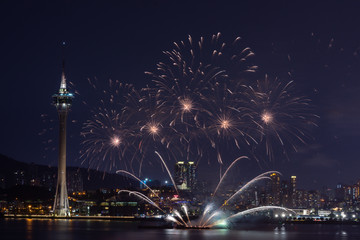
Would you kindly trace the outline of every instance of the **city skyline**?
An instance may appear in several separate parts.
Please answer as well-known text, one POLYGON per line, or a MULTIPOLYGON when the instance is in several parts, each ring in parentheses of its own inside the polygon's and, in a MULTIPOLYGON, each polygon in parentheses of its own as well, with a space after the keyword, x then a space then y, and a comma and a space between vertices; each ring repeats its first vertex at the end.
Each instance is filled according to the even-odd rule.
MULTIPOLYGON (((207 200, 207 195, 215 197, 221 202, 227 199, 222 206, 233 210, 238 209, 255 209, 264 206, 268 208, 289 208, 296 212, 296 216, 286 215, 297 222, 305 217, 323 221, 334 220, 356 220, 360 195, 360 181, 352 184, 338 184, 334 189, 327 188, 315 190, 305 190, 297 187, 298 179, 295 175, 287 178, 276 172, 264 173, 256 177, 251 182, 223 183, 219 182, 220 189, 214 191, 212 187, 196 178, 196 174, 192 176, 194 183, 190 188, 180 182, 184 176, 177 174, 178 170, 188 175, 186 165, 182 162, 174 165, 174 173, 175 183, 179 184, 177 188, 170 182, 164 182, 146 178, 142 181, 130 181, 125 178, 118 178, 118 183, 124 184, 128 190, 119 188, 115 185, 108 187, 99 186, 94 188, 94 184, 84 189, 84 182, 93 177, 88 176, 87 170, 81 171, 72 169, 69 174, 70 178, 68 181, 71 216, 117 216, 122 213, 137 217, 142 211, 151 216, 162 214, 157 210, 167 209, 178 202, 182 204, 186 202, 192 209, 192 215, 199 211, 207 200), (157 203, 144 202, 135 199, 142 196, 132 196, 127 194, 132 193, 145 194, 157 203), (240 195, 237 194, 239 186, 244 189, 240 195), (238 195, 236 201, 230 201, 234 195, 238 195), (152 207, 148 204, 155 205, 158 209, 152 207), (139 188, 140 192, 132 191, 139 188), (260 181, 265 175, 269 175, 260 181), (139 209, 133 208, 139 205, 139 209), (195 205, 198 210, 194 210, 195 205), (252 187, 248 188, 249 183, 252 187), (180 164, 185 166, 176 166, 180 164)), ((9 214, 50 214, 53 196, 49 195, 55 191, 56 169, 51 170, 55 173, 50 173, 48 167, 30 164, 26 169, 23 164, 11 169, 19 169, 4 178, 1 172, 2 210, 9 214), (44 167, 47 169, 44 173, 44 167)), ((118 173, 113 176, 119 177, 118 173)))
MULTIPOLYGON (((79 103, 91 98, 90 88, 87 84, 87 78, 94 79, 96 76, 99 82, 107 82, 109 78, 115 79, 141 87, 152 82, 142 72, 154 70, 156 62, 163 59, 161 51, 171 49, 172 42, 176 42, 186 39, 188 35, 209 37, 220 30, 225 40, 230 41, 239 34, 255 53, 255 59, 260 67, 258 78, 266 74, 284 79, 289 71, 300 92, 313 100, 316 112, 320 116, 319 127, 312 133, 315 139, 291 155, 290 160, 278 159, 276 164, 259 168, 256 163, 244 163, 244 168, 249 168, 256 172, 261 172, 265 169, 278 170, 286 174, 301 176, 308 188, 317 188, 323 185, 334 185, 339 182, 355 182, 358 178, 357 171, 359 164, 356 159, 358 154, 358 123, 359 115, 357 110, 359 82, 355 80, 359 77, 359 37, 353 24, 358 20, 357 16, 348 16, 336 24, 331 17, 336 11, 337 2, 324 6, 318 3, 309 11, 309 19, 300 15, 307 12, 306 5, 299 5, 300 14, 295 11, 295 7, 279 3, 268 7, 276 13, 281 13, 281 20, 272 20, 256 29, 256 24, 249 20, 259 11, 265 15, 257 20, 262 22, 272 14, 255 8, 254 4, 246 3, 247 12, 243 10, 243 16, 237 16, 233 11, 232 17, 222 15, 217 22, 205 14, 202 21, 195 17, 195 12, 190 12, 191 18, 180 28, 165 34, 156 28, 157 23, 164 29, 170 29, 171 25, 159 17, 147 24, 152 28, 140 26, 144 19, 154 17, 150 10, 167 15, 171 5, 160 1, 146 4, 139 1, 139 5, 128 3, 119 5, 119 9, 130 9, 129 13, 106 18, 112 22, 112 28, 124 20, 134 20, 136 27, 109 32, 98 28, 90 29, 82 28, 86 24, 80 20, 82 16, 90 16, 98 6, 104 11, 111 11, 106 4, 101 4, 94 1, 86 5, 82 11, 79 5, 67 2, 67 7, 62 6, 56 7, 40 5, 38 18, 33 18, 27 13, 5 28, 9 30, 11 25, 15 28, 4 40, 4 46, 20 45, 19 51, 29 52, 28 56, 35 56, 34 49, 41 55, 30 62, 27 56, 17 59, 6 50, 5 55, 16 69, 27 69, 20 72, 14 69, 5 71, 6 84, 9 89, 3 97, 10 99, 14 107, 4 104, 9 120, 3 119, 5 125, 12 126, 3 129, 4 136, 1 140, 1 153, 21 161, 52 165, 56 165, 56 151, 51 151, 43 158, 45 146, 39 142, 51 140, 56 135, 37 136, 44 129, 55 128, 55 122, 44 123, 40 115, 44 113, 46 122, 56 118, 56 114, 50 105, 46 105, 52 92, 56 89, 61 60, 61 44, 64 40, 68 45, 65 51, 71 80, 75 85, 74 89, 80 92, 80 100, 71 118, 79 124, 71 129, 70 165, 81 165, 79 159, 81 123, 90 115, 79 103), (12 93, 17 89, 21 95, 28 91, 35 93, 33 97, 41 105, 28 107, 20 113, 16 109, 23 103, 15 99, 12 93), (29 34, 31 27, 23 30, 15 27, 29 19, 31 24, 39 24, 43 17, 50 18, 50 23, 41 22, 38 32, 29 34), (45 42, 32 34, 45 37, 41 31, 48 28, 53 24, 62 31, 55 33, 52 29, 45 42), (20 123, 22 113, 30 116, 29 125, 20 123), (230 27, 235 22, 240 23, 234 32, 230 27), (317 16, 313 13, 320 9, 326 9, 317 16), (22 34, 28 36, 23 39, 15 37, 22 34), (74 17, 76 21, 67 20, 66 16, 74 17), (24 151, 16 151, 20 144, 24 151), (146 34, 146 39, 141 39, 141 34, 146 34), (76 34, 76 27, 83 30, 76 34), (58 18, 49 13, 60 14, 58 18), (282 10, 277 10, 277 6, 283 6, 282 10), (18 90, 17 85, 25 86, 18 90), (215 27, 209 26, 216 22, 215 27), (273 36, 268 35, 273 30, 273 36)), ((202 161, 198 169, 218 174, 216 162, 202 161)), ((25 6, 10 5, 10 10, 19 9, 24 12, 25 6)), ((339 5, 343 11, 352 11, 351 6, 339 5)), ((181 22, 183 18, 176 14, 175 23, 181 22)), ((209 8, 209 15, 213 14, 216 4, 209 8)), ((35 3, 26 6, 34 9, 39 6, 35 3)), ((245 174, 246 170, 238 169, 238 174, 245 174)), ((105 12, 100 12, 100 16, 105 16, 105 12)), ((230 156, 234 159, 239 156, 230 156)))

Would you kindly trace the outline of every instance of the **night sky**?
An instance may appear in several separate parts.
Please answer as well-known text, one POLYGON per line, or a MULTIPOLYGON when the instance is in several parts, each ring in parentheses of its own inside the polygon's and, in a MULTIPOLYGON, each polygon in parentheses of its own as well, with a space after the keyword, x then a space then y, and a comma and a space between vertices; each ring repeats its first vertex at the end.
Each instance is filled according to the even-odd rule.
MULTIPOLYGON (((1 51, 1 132, 0 153, 20 161, 51 165, 57 165, 57 152, 44 149, 49 146, 43 142, 54 138, 53 147, 56 147, 57 116, 55 108, 51 104, 51 95, 57 92, 60 84, 62 55, 65 54, 67 79, 75 84, 74 88, 81 94, 75 99, 69 119, 77 121, 69 127, 68 165, 80 166, 79 156, 81 123, 90 116, 80 102, 88 100, 91 96, 87 79, 96 77, 100 81, 106 81, 110 78, 133 84, 139 88, 151 83, 151 79, 145 75, 143 71, 153 71, 156 63, 165 58, 161 51, 173 49, 172 43, 186 39, 189 33, 196 39, 221 32, 224 41, 231 41, 237 36, 241 36, 243 43, 255 52, 254 60, 260 68, 256 74, 260 77, 267 75, 283 78, 290 72, 299 92, 312 99, 315 113, 320 116, 317 129, 313 130, 314 140, 301 147, 299 152, 290 154, 290 160, 282 159, 266 167, 247 163, 237 169, 238 176, 255 174, 270 169, 279 170, 287 177, 297 174, 301 188, 318 189, 325 185, 332 187, 339 182, 350 184, 360 179, 359 169, 360 135, 360 22, 360 1, 186 1, 34 1, 0 1, 1 51), (46 134, 39 136, 40 131, 51 128, 46 134), (65 51, 60 44, 65 41, 66 45, 65 51)), ((207 169, 215 171, 219 165, 215 162, 208 165, 205 160, 198 170, 207 169)))

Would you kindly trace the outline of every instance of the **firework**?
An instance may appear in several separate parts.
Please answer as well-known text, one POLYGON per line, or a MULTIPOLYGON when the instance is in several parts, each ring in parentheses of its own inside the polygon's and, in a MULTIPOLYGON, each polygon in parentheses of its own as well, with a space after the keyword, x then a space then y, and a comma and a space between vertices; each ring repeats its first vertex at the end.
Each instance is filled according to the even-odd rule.
POLYGON ((211 142, 212 148, 215 150, 218 162, 222 164, 223 162, 221 153, 228 152, 234 152, 239 151, 244 153, 243 149, 253 144, 257 144, 256 137, 256 125, 252 122, 253 116, 248 102, 244 98, 244 93, 246 89, 244 86, 227 84, 218 84, 213 87, 213 98, 210 99, 210 104, 208 104, 208 108, 212 114, 212 117, 209 122, 208 130, 209 134, 208 136, 211 142))
POLYGON ((155 72, 145 72, 152 77, 154 85, 145 87, 138 91, 132 86, 115 81, 109 81, 109 88, 103 90, 90 81, 94 89, 101 93, 100 100, 92 111, 93 115, 84 125, 82 135, 84 136, 82 158, 88 160, 95 165, 100 165, 110 159, 109 168, 117 167, 117 162, 121 162, 131 169, 134 163, 139 163, 139 176, 144 163, 148 164, 156 151, 166 155, 170 160, 185 159, 197 162, 205 156, 210 160, 215 156, 220 165, 224 164, 223 156, 227 153, 240 154, 248 154, 258 160, 264 158, 263 149, 265 149, 265 155, 272 161, 278 153, 287 155, 287 151, 296 150, 299 143, 303 144, 310 139, 309 129, 314 124, 315 115, 311 113, 311 103, 308 98, 296 95, 292 81, 271 80, 266 76, 264 80, 251 82, 246 79, 246 73, 253 73, 258 68, 249 61, 254 54, 249 47, 241 48, 240 37, 229 44, 221 41, 221 34, 215 34, 208 40, 202 37, 196 42, 190 35, 186 41, 174 43, 174 50, 165 51, 165 60, 158 63, 155 72))
POLYGON ((175 159, 182 150, 183 149, 178 149, 178 146, 172 144, 173 139, 177 137, 170 134, 171 130, 165 120, 167 113, 163 112, 159 101, 159 97, 156 93, 155 89, 147 87, 138 92, 136 99, 130 109, 135 109, 136 113, 135 112, 136 117, 133 121, 137 130, 137 135, 135 145, 137 147, 136 152, 140 164, 139 171, 139 175, 141 175, 141 170, 143 166, 143 163, 149 163, 149 159, 153 158, 155 151, 164 152, 169 159, 175 159))
MULTIPOLYGON (((236 99, 237 93, 233 95, 227 84, 235 86, 233 90, 238 91, 240 76, 245 72, 253 72, 258 68, 246 60, 254 55, 250 48, 241 46, 239 37, 229 44, 222 41, 220 32, 208 39, 201 37, 198 41, 194 41, 190 35, 186 41, 174 43, 174 49, 170 51, 164 51, 166 58, 163 62, 158 62, 156 72, 145 72, 151 76, 155 85, 155 92, 158 100, 158 111, 166 113, 166 118, 163 118, 163 126, 168 126, 173 137, 171 141, 175 145, 182 145, 187 154, 187 160, 191 157, 199 159, 204 155, 204 144, 216 149, 219 163, 222 163, 221 156, 217 147, 218 141, 217 137, 222 136, 247 135, 241 124, 244 120, 238 121, 244 115, 240 106, 233 104, 240 102, 236 99)), ((232 142, 239 147, 238 140, 236 139, 232 142)))
MULTIPOLYGON (((126 127, 124 125, 121 114, 116 112, 115 109, 109 112, 107 111, 101 112, 95 115, 93 120, 89 120, 84 124, 82 134, 84 138, 82 144, 84 148, 81 157, 89 162, 90 166, 98 168, 102 165, 109 164, 106 168, 110 170, 115 167, 118 167, 117 162, 122 160, 128 148, 131 148, 131 138, 133 137, 134 133, 126 127)), ((124 162, 125 166, 126 162, 124 162)))
POLYGON ((118 193, 119 194, 123 192, 129 193, 129 195, 134 195, 140 198, 140 199, 145 201, 149 203, 164 213, 165 213, 163 209, 161 209, 158 205, 145 195, 139 192, 135 191, 124 190, 120 190, 118 193))
MULTIPOLYGON (((254 178, 244 185, 237 191, 226 200, 224 202, 220 207, 214 209, 215 205, 213 202, 205 206, 205 208, 199 220, 198 220, 193 224, 190 220, 187 206, 183 204, 181 205, 180 209, 182 209, 187 219, 186 222, 178 210, 172 211, 172 216, 166 218, 166 219, 186 228, 209 228, 218 225, 227 225, 227 222, 231 219, 239 216, 256 212, 261 211, 265 211, 273 209, 280 209, 286 211, 292 211, 288 209, 276 206, 267 206, 252 208, 235 214, 229 215, 225 214, 223 209, 230 202, 234 200, 238 195, 242 194, 245 190, 254 185, 259 181, 267 179, 267 180, 272 179, 267 175, 277 174, 282 175, 277 171, 269 171, 261 174, 254 178)), ((237 162, 246 157, 240 157, 235 159, 226 171, 224 175, 220 180, 212 196, 213 198, 219 187, 223 181, 228 172, 233 166, 237 162)))
POLYGON ((265 153, 271 161, 280 154, 286 156, 289 149, 296 151, 299 144, 304 144, 311 139, 310 131, 316 124, 317 115, 313 114, 311 108, 311 100, 304 96, 300 96, 296 93, 293 81, 282 81, 279 79, 272 80, 266 75, 264 80, 258 81, 256 87, 249 86, 246 95, 251 106, 252 111, 253 121, 257 126, 259 144, 254 145, 253 151, 260 151, 253 156, 261 156, 262 149, 265 149, 265 153))
MULTIPOLYGON (((98 169, 100 168, 109 170, 121 168, 132 168, 129 159, 133 159, 135 150, 133 144, 136 138, 137 133, 136 128, 132 123, 133 113, 127 104, 134 90, 132 86, 115 81, 109 80, 108 86, 102 90, 99 86, 93 83, 89 80, 90 84, 100 96, 98 96, 98 101, 91 110, 92 117, 83 124, 81 135, 83 138, 82 144, 83 148, 81 151, 80 159, 82 159, 82 163, 88 162, 89 166, 98 169)), ((84 102, 85 106, 90 106, 89 102, 84 102)))
POLYGON ((158 154, 158 156, 166 169, 167 172, 169 177, 170 177, 170 178, 177 193, 179 196, 179 193, 175 182, 173 178, 171 173, 170 173, 169 169, 166 164, 164 160, 160 154, 156 151, 155 152, 157 156, 158 154))
POLYGON ((242 211, 238 213, 234 214, 222 219, 218 220, 211 224, 206 227, 211 227, 219 225, 222 225, 224 221, 225 222, 231 221, 231 219, 235 218, 249 214, 252 214, 258 212, 263 212, 273 210, 280 210, 285 212, 289 212, 296 213, 292 210, 284 207, 274 206, 263 206, 259 207, 253 208, 246 210, 242 211))
POLYGON ((227 175, 228 172, 235 164, 236 163, 242 159, 247 159, 249 158, 245 156, 241 156, 234 160, 226 170, 222 177, 220 178, 219 182, 214 191, 212 195, 214 197, 216 195, 217 191, 219 188, 224 179, 227 175))
POLYGON ((141 181, 138 177, 131 173, 127 171, 123 170, 117 170, 116 173, 118 174, 122 173, 130 176, 137 180, 137 181, 142 184, 147 188, 145 189, 149 189, 154 195, 155 196, 159 198, 160 198, 156 192, 148 186, 145 182, 141 181))

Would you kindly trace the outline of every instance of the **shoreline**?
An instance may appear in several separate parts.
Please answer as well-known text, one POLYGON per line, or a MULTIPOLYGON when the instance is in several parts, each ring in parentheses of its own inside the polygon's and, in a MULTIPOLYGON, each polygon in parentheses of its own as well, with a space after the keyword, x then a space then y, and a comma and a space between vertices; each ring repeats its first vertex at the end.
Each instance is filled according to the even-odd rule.
MULTIPOLYGON (((6 218, 15 219, 47 219, 51 220, 52 219, 56 220, 57 219, 80 220, 109 220, 116 221, 116 220, 120 221, 137 222, 135 221, 142 222, 166 222, 165 219, 152 217, 148 218, 140 218, 133 216, 73 216, 65 217, 49 215, 31 215, 5 214, 0 217, 4 219, 6 218)), ((320 221, 298 220, 286 220, 282 221, 273 221, 267 222, 251 223, 254 224, 279 224, 277 225, 286 224, 337 224, 356 225, 360 225, 360 221, 352 221, 340 220, 338 221, 334 220, 320 221)), ((250 224, 245 222, 238 222, 239 225, 246 224, 244 225, 250 224)))
POLYGON ((138 218, 134 216, 67 216, 67 217, 48 215, 32 215, 24 214, 26 215, 14 214, 5 214, 1 217, 3 218, 24 219, 28 218, 35 219, 62 219, 77 220, 75 219, 84 220, 111 220, 132 221, 150 221, 159 220, 161 219, 155 218, 138 218))

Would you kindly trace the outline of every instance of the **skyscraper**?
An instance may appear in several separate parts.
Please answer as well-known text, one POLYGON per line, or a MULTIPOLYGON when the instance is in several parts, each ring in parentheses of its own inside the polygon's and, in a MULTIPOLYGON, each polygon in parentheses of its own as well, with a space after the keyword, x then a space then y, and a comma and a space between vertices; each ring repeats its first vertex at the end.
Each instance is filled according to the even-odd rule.
POLYGON ((192 162, 190 161, 186 163, 182 161, 178 161, 175 165, 175 183, 179 189, 184 190, 190 190, 194 189, 196 182, 196 165, 192 162))
POLYGON ((280 175, 276 173, 272 173, 270 176, 271 180, 269 181, 270 195, 267 197, 269 197, 268 202, 271 205, 280 206, 280 196, 281 192, 280 180, 280 175))
POLYGON ((296 187, 297 177, 295 176, 291 176, 290 183, 290 190, 291 188, 290 192, 292 201, 292 206, 293 208, 297 206, 297 200, 296 191, 296 187))
POLYGON ((188 183, 188 187, 192 190, 193 190, 196 184, 196 166, 194 162, 189 161, 188 163, 187 170, 188 183))
POLYGON ((56 193, 55 197, 53 210, 55 215, 62 216, 70 216, 68 196, 66 182, 66 124, 68 113, 72 104, 72 101, 74 97, 72 93, 68 92, 66 84, 66 81, 64 69, 64 61, 63 63, 63 68, 59 93, 52 96, 53 100, 53 103, 57 110, 59 118, 59 147, 58 170, 58 176, 57 180, 56 193))
POLYGON ((179 189, 183 190, 187 189, 186 169, 186 166, 184 162, 182 161, 178 161, 175 165, 175 183, 179 189))

